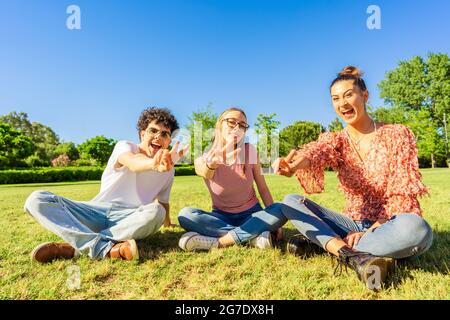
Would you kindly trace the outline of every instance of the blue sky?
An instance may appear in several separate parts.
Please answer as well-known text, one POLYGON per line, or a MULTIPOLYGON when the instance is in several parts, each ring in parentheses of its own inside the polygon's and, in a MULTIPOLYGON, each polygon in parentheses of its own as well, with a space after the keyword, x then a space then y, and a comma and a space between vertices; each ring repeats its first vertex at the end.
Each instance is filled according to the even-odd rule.
POLYGON ((246 109, 252 125, 259 113, 276 113, 283 126, 298 120, 311 120, 327 125, 335 118, 328 92, 329 83, 342 67, 349 64, 357 65, 364 71, 373 107, 384 104, 378 97, 377 83, 383 79, 386 71, 395 68, 399 61, 409 59, 416 55, 426 56, 428 52, 450 52, 450 2, 446 0, 425 1, 421 0, 372 1, 358 0, 279 1, 251 0, 155 0, 151 1, 51 0, 0 0, 0 114, 19 111, 27 112, 31 120, 48 125, 65 141, 80 142, 100 134, 117 139, 137 140, 135 125, 140 112, 148 106, 163 106, 171 109, 184 126, 191 111, 206 107, 210 101, 217 113, 234 104, 246 109), (67 8, 72 3, 81 8, 81 30, 66 29, 67 8), (381 30, 368 30, 366 8, 373 3, 381 8, 381 30))

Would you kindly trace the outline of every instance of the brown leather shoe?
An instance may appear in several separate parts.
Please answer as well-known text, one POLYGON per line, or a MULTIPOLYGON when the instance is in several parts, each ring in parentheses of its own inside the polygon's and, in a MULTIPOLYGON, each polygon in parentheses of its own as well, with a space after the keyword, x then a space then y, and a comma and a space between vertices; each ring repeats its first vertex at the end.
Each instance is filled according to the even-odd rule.
POLYGON ((113 246, 108 254, 108 256, 112 259, 117 259, 128 260, 130 261, 139 259, 139 254, 137 245, 135 241, 136 240, 128 240, 125 242, 117 243, 117 244, 113 246))
POLYGON ((31 253, 32 260, 42 263, 50 262, 56 259, 72 259, 75 254, 75 249, 67 243, 63 243, 47 242, 48 243, 43 243, 35 247, 31 253))

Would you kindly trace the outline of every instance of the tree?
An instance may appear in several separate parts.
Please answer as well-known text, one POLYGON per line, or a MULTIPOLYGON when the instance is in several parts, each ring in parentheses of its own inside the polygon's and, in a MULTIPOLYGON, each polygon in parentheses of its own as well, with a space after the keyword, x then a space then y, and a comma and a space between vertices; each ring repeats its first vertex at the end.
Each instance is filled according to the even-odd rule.
POLYGON ((31 164, 46 165, 50 165, 50 161, 54 156, 54 151, 59 142, 59 138, 51 128, 38 122, 30 122, 27 113, 21 112, 12 112, 8 114, 0 117, 0 121, 11 125, 14 129, 18 130, 27 136, 30 137, 34 145, 34 154, 29 158, 31 164))
POLYGON ((4 116, 0 116, 0 122, 6 123, 10 124, 13 128, 20 131, 24 134, 30 137, 32 137, 32 131, 33 131, 31 122, 29 121, 27 113, 23 112, 18 113, 14 111, 4 116))
POLYGON ((44 125, 37 122, 32 122, 32 139, 34 144, 36 148, 35 153, 40 159, 49 163, 54 157, 54 152, 56 148, 59 144, 59 138, 53 130, 49 127, 44 125))
POLYGON ((14 129, 11 125, 4 123, 0 123, 0 167, 14 167, 23 165, 23 159, 29 156, 33 153, 33 144, 30 138, 21 132, 14 129))
POLYGON ((57 157, 64 154, 68 156, 71 160, 75 160, 79 159, 79 152, 74 143, 72 142, 66 142, 58 145, 54 151, 54 157, 57 157))
MULTIPOLYGON (((380 97, 384 99, 386 104, 393 108, 399 108, 393 112, 399 117, 397 121, 406 116, 409 120, 409 125, 414 126, 413 120, 425 122, 437 132, 432 135, 422 135, 429 137, 435 137, 427 139, 427 150, 435 150, 436 154, 432 153, 430 155, 434 162, 435 155, 439 157, 442 153, 441 147, 447 148, 444 141, 446 138, 446 127, 447 123, 443 123, 450 113, 450 60, 448 55, 444 53, 430 53, 427 60, 417 56, 408 61, 401 61, 396 69, 390 71, 386 74, 386 78, 379 83, 380 97), (435 147, 430 148, 429 141, 434 141, 435 147), (424 119, 423 114, 428 114, 431 119, 424 119), (428 113, 419 113, 425 111, 428 113)), ((448 158, 448 149, 444 152, 448 158)), ((404 123, 404 119, 399 123, 404 123)), ((419 153, 424 153, 419 150, 419 153)))
POLYGON ((79 153, 83 159, 91 159, 96 160, 99 164, 104 165, 106 164, 113 150, 116 143, 115 139, 109 139, 101 135, 87 140, 78 146, 79 153))
POLYGON ((190 120, 186 126, 190 136, 190 154, 195 157, 201 155, 212 141, 212 139, 214 136, 215 125, 219 116, 213 111, 211 103, 203 110, 194 111, 188 118, 190 120))
POLYGON ((389 108, 383 107, 378 108, 369 112, 370 116, 377 122, 389 124, 404 124, 406 125, 409 121, 409 112, 401 107, 393 107, 389 108))
POLYGON ((418 155, 422 165, 424 164, 428 165, 429 164, 434 168, 437 164, 441 166, 445 164, 445 147, 443 138, 434 127, 432 118, 428 110, 420 110, 418 111, 410 111, 408 114, 408 119, 406 124, 414 133, 417 141, 418 155))
MULTIPOLYGON (((426 163, 426 164, 430 163, 432 168, 434 168, 437 166, 445 166, 446 153, 445 152, 445 146, 442 137, 434 130, 432 126, 428 125, 423 127, 421 135, 417 141, 418 153, 419 159, 422 159, 422 164, 426 163)), ((427 122, 422 122, 423 125, 427 122)))
MULTIPOLYGON (((270 164, 271 155, 273 154, 272 145, 278 142, 273 140, 278 134, 277 129, 281 123, 275 119, 277 113, 273 113, 268 115, 264 114, 259 114, 255 123, 255 130, 258 135, 258 140, 257 149, 259 153, 261 163, 264 165, 270 164)), ((278 146, 275 147, 278 148, 278 146)))
POLYGON ((329 124, 328 128, 329 132, 334 132, 339 131, 344 129, 344 127, 342 123, 339 119, 340 118, 336 118, 329 124))
POLYGON ((283 156, 287 155, 291 149, 295 149, 303 145, 313 141, 317 140, 320 134, 325 131, 324 127, 319 123, 312 122, 306 121, 298 121, 284 128, 280 132, 280 155, 283 156))
POLYGON ((411 110, 411 109, 418 110, 423 107, 427 107, 429 99, 428 100, 426 89, 428 87, 427 78, 425 72, 426 68, 426 64, 423 58, 417 56, 408 61, 400 61, 399 66, 395 69, 386 73, 386 78, 379 83, 378 86, 380 90, 380 97, 384 99, 385 103, 389 106, 396 106, 404 109, 411 110))
POLYGON ((379 83, 380 97, 385 99, 387 106, 397 106, 409 110, 416 110, 427 109, 437 126, 441 127, 444 113, 450 114, 450 60, 448 55, 444 53, 430 53, 427 60, 417 56, 408 61, 401 61, 396 69, 390 71, 386 74, 386 78, 379 83))

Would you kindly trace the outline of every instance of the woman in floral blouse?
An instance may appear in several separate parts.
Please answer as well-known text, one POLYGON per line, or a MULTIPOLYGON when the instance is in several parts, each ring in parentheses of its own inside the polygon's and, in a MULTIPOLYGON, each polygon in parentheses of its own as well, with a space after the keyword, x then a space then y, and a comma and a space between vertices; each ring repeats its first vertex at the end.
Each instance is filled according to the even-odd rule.
POLYGON ((274 167, 278 174, 290 177, 295 174, 307 194, 323 192, 324 186, 324 168, 330 167, 337 172, 341 187, 346 199, 346 207, 343 214, 337 213, 323 207, 305 197, 298 195, 287 195, 284 200, 283 213, 301 233, 289 240, 288 247, 300 253, 306 254, 321 247, 339 258, 340 262, 353 268, 360 279, 371 289, 379 289, 397 259, 419 256, 432 245, 433 234, 429 225, 422 217, 422 213, 417 197, 428 193, 427 188, 421 183, 421 175, 418 169, 417 149, 415 139, 411 131, 403 125, 391 125, 376 123, 368 114, 365 106, 369 95, 365 84, 357 68, 349 66, 345 68, 331 84, 330 89, 333 105, 336 112, 347 125, 345 129, 337 132, 322 133, 317 141, 309 143, 299 150, 292 150, 288 156, 277 160, 274 167))

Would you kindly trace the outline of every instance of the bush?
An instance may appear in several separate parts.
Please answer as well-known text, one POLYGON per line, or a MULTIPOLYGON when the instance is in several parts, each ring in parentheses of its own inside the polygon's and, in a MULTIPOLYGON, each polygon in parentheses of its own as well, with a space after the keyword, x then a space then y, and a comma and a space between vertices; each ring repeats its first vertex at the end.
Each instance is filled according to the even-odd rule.
POLYGON ((69 157, 65 154, 62 154, 60 155, 51 161, 53 167, 65 167, 69 166, 71 162, 69 157))
POLYGON ((79 153, 74 143, 72 142, 65 142, 67 143, 62 143, 57 146, 54 151, 54 156, 57 157, 63 154, 66 154, 70 159, 75 160, 79 159, 79 153))
POLYGON ((91 167, 84 168, 80 167, 76 168, 72 167, 67 167, 65 168, 45 168, 25 170, 8 170, 0 171, 0 184, 36 183, 60 182, 69 181, 99 180, 100 180, 103 172, 103 168, 91 167))
POLYGON ((42 158, 35 154, 34 154, 25 159, 25 163, 26 163, 28 167, 32 168, 33 167, 48 167, 52 164, 50 162, 42 158))
MULTIPOLYGON (((51 167, 47 168, 40 168, 17 170, 0 170, 0 184, 40 183, 61 182, 71 181, 100 180, 103 172, 104 168, 100 167, 74 167, 54 168, 51 167)), ((182 166, 180 167, 175 167, 175 175, 178 176, 195 175, 195 171, 194 166, 182 166)))
POLYGON ((78 146, 78 148, 81 158, 88 159, 94 159, 98 161, 102 165, 106 164, 113 151, 116 141, 113 139, 109 139, 103 136, 98 136, 93 138, 89 139, 78 146))
POLYGON ((193 165, 189 165, 189 166, 184 165, 182 166, 176 166, 175 169, 175 176, 182 176, 195 175, 195 169, 193 165))
POLYGON ((72 161, 72 165, 76 167, 93 166, 98 166, 97 161, 92 159, 78 159, 74 161, 72 161))

